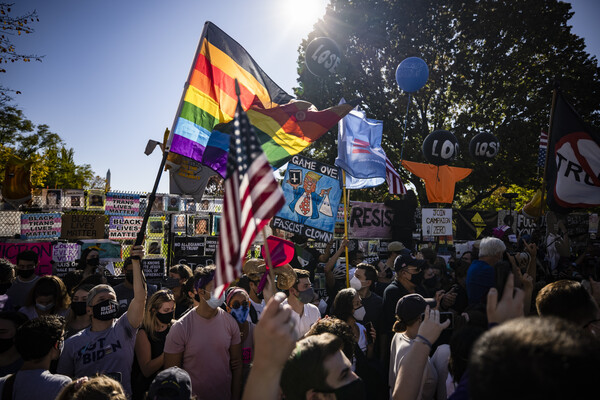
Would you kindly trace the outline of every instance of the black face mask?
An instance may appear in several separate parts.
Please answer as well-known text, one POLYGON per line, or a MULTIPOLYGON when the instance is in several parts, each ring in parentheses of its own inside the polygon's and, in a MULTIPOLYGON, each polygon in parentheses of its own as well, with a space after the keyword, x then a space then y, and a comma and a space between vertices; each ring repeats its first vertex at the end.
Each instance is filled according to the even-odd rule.
POLYGON ((86 314, 86 310, 87 304, 84 300, 83 302, 72 302, 71 304, 71 308, 73 312, 76 316, 80 316, 86 314))
POLYGON ((125 275, 125 279, 128 283, 133 284, 133 272, 127 272, 125 275))
POLYGON ((431 288, 435 288, 437 283, 437 278, 435 275, 434 277, 426 279, 423 280, 423 285, 426 287, 431 288))
POLYGON ((119 307, 119 305, 117 301, 109 299, 101 302, 97 304, 92 307, 93 311, 93 317, 101 321, 107 321, 112 319, 116 317, 119 307))
POLYGON ((364 400, 366 397, 365 385, 361 378, 357 378, 357 379, 341 387, 328 392, 330 393, 334 393, 337 400, 364 400))
POLYGON ((157 318, 161 323, 166 324, 170 323, 172 320, 174 316, 174 311, 171 312, 167 313, 165 313, 157 312, 156 314, 157 318))
POLYGON ((13 338, 4 338, 0 339, 0 353, 3 353, 10 349, 14 344, 14 342, 13 338))
POLYGON ((90 266, 97 267, 99 264, 99 258, 92 258, 87 260, 86 259, 86 264, 90 266))
POLYGON ((419 285, 423 282, 424 275, 424 271, 421 270, 421 271, 415 274, 411 274, 411 278, 410 281, 414 284, 418 286, 419 285))
POLYGON ((34 273, 34 269, 32 268, 30 269, 16 269, 16 275, 20 277, 26 279, 30 278, 34 273))

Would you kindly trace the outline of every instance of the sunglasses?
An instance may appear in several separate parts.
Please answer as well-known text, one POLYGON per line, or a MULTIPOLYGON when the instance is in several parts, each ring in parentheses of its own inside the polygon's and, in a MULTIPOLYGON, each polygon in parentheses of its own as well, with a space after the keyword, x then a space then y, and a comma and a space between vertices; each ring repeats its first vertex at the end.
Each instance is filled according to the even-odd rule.
POLYGON ((248 301, 244 301, 240 303, 239 301, 236 301, 232 303, 230 307, 233 309, 237 309, 241 306, 244 307, 248 307, 249 304, 248 301))

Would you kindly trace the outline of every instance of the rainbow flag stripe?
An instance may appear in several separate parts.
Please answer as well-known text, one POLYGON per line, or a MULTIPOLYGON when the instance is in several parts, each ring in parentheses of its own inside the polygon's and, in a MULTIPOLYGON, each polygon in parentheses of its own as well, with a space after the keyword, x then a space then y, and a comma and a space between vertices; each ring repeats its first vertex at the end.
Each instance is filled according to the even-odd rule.
POLYGON ((193 159, 206 165, 225 176, 228 149, 227 126, 220 126, 214 134, 216 125, 226 124, 233 120, 236 106, 235 79, 239 82, 241 103, 257 133, 270 164, 275 167, 281 166, 292 156, 300 152, 323 135, 354 107, 349 103, 318 111, 311 103, 295 100, 269 78, 250 56, 245 49, 211 22, 206 22, 197 53, 171 137, 170 151, 193 159))

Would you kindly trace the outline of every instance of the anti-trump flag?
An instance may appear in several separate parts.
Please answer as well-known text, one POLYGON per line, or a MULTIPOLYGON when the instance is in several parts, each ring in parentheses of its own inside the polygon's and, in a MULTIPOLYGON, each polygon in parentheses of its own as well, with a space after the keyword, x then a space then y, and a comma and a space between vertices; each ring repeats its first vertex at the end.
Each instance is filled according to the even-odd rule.
POLYGON ((548 148, 548 155, 546 171, 547 191, 547 204, 551 210, 564 213, 572 208, 587 208, 600 205, 600 135, 585 124, 577 113, 560 92, 557 91, 548 148))
POLYGON ((386 178, 386 155, 381 146, 383 126, 382 121, 367 118, 364 111, 355 108, 338 123, 338 156, 335 161, 335 165, 340 167, 346 171, 346 188, 351 189, 359 189, 377 186, 385 182, 386 178))
POLYGON ((282 166, 292 156, 300 152, 323 135, 354 107, 349 104, 339 105, 319 112, 311 103, 294 99, 269 78, 242 46, 211 22, 206 22, 177 115, 169 145, 170 151, 209 166, 225 178, 229 142, 227 138, 233 130, 228 124, 233 120, 236 109, 237 99, 234 80, 238 80, 241 91, 240 98, 242 108, 247 114, 269 163, 276 168, 282 166))

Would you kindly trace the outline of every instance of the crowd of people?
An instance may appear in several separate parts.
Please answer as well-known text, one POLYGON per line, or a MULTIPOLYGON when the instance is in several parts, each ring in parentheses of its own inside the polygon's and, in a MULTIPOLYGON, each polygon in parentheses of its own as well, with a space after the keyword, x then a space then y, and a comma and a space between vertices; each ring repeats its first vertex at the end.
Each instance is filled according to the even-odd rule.
MULTIPOLYGON (((367 264, 358 248, 349 252, 346 260, 341 260, 349 243, 344 238, 333 251, 333 240, 322 253, 315 250, 313 261, 300 269, 285 265, 268 269, 264 259, 245 259, 242 277, 230 285, 222 295, 215 294, 215 266, 194 268, 181 264, 168 267, 168 277, 158 285, 147 284, 141 266, 144 246, 134 246, 121 269, 125 279, 116 283, 99 268, 99 250, 92 248, 82 252, 77 271, 63 277, 36 275, 37 253, 26 250, 17 256, 16 265, 0 259, 0 391, 3 399, 286 399, 420 399, 516 399, 580 397, 596 391, 594 379, 600 360, 600 248, 591 242, 581 255, 572 251, 566 229, 551 238, 524 236, 512 243, 502 234, 476 241, 472 250, 442 258, 432 247, 410 248, 398 241, 391 242, 378 262, 367 264), (323 274, 327 295, 320 295, 313 288, 315 274, 323 274)), ((306 246, 306 238, 293 237, 299 246, 306 246)))

